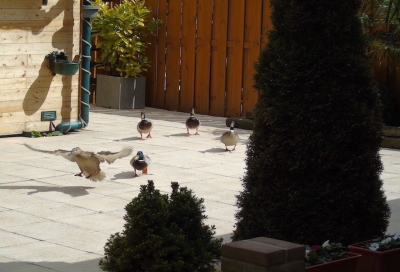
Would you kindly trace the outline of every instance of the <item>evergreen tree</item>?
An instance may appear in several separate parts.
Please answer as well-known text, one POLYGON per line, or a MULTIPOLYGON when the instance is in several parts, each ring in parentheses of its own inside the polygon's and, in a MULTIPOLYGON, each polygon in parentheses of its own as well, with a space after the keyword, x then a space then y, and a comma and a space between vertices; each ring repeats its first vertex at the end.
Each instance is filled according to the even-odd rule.
POLYGON ((232 238, 238 240, 263 236, 306 244, 320 244, 327 240, 348 244, 373 238, 385 232, 390 214, 383 191, 380 176, 382 169, 379 152, 382 130, 382 123, 378 93, 365 51, 367 43, 362 33, 360 21, 356 16, 361 0, 338 0, 332 1, 310 0, 271 0, 273 30, 268 33, 268 45, 262 50, 255 68, 254 85, 260 94, 255 109, 254 129, 247 148, 247 172, 243 180, 244 189, 238 197, 237 225, 232 238))

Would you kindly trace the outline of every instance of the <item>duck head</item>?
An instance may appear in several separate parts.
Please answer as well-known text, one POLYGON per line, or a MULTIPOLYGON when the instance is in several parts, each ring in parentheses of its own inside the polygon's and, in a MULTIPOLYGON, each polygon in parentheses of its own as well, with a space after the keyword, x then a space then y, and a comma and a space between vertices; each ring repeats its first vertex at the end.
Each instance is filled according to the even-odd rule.
POLYGON ((75 154, 80 151, 82 150, 78 147, 75 147, 75 149, 74 147, 68 155, 69 156, 71 156, 75 154))
POLYGON ((141 112, 141 119, 144 120, 145 118, 145 112, 141 112))
POLYGON ((194 117, 195 114, 194 109, 193 107, 190 112, 190 117, 194 117))
POLYGON ((230 127, 230 131, 233 132, 234 131, 235 121, 231 121, 230 127))
POLYGON ((144 160, 144 155, 142 151, 138 151, 135 157, 135 160, 144 160))

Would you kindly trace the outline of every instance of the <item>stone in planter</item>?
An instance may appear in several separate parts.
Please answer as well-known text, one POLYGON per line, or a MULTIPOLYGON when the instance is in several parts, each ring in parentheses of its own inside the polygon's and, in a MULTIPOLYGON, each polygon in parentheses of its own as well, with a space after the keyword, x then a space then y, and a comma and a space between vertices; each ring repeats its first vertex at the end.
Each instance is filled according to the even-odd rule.
POLYGON ((96 100, 96 105, 101 107, 117 109, 140 109, 145 108, 145 77, 140 77, 136 78, 132 77, 128 77, 128 78, 104 75, 98 74, 97 77, 96 100))
POLYGON ((306 272, 354 272, 356 271, 357 263, 360 257, 362 257, 358 254, 350 252, 346 253, 347 258, 341 259, 326 263, 312 266, 306 268, 306 272))
POLYGON ((360 247, 370 242, 372 240, 353 244, 348 247, 351 252, 356 253, 362 255, 358 261, 357 268, 356 272, 396 272, 400 271, 400 248, 390 250, 386 251, 375 251, 360 247))

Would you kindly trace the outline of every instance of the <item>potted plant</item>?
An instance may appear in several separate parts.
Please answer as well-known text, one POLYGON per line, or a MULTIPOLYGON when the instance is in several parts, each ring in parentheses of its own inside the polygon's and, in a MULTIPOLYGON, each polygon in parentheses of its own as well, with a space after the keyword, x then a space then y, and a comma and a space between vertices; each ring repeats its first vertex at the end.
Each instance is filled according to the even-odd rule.
POLYGON ((97 74, 96 104, 103 107, 115 108, 119 109, 128 108, 144 108, 144 102, 145 78, 141 75, 150 66, 146 51, 149 44, 148 39, 149 35, 155 35, 159 25, 163 21, 149 18, 151 10, 145 6, 145 0, 125 0, 119 5, 109 8, 109 3, 103 3, 102 0, 97 0, 92 4, 100 6, 97 16, 92 21, 93 28, 92 29, 93 37, 97 38, 97 42, 96 47, 99 51, 99 55, 96 61, 95 67, 107 71, 108 75, 97 74))
POLYGON ((391 235, 387 235, 383 237, 362 242, 350 245, 349 248, 350 251, 362 255, 358 263, 356 272, 392 272, 399 271, 400 267, 400 232, 391 235))
POLYGON ((311 247, 308 245, 306 245, 306 253, 305 257, 306 269, 307 272, 334 272, 338 271, 345 272, 354 272, 356 268, 358 257, 359 259, 360 255, 346 251, 341 243, 332 243, 330 244, 328 239, 322 246, 315 245, 311 247))

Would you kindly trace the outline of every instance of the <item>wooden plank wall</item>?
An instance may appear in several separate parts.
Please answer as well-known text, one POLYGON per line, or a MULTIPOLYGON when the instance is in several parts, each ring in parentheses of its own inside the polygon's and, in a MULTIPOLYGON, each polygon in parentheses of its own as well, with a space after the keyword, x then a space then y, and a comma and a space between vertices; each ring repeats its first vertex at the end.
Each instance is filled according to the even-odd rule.
POLYGON ((81 0, 60 0, 48 1, 48 6, 42 6, 42 0, 20 0, 16 1, 0 0, 0 135, 19 134, 25 131, 49 131, 49 121, 41 122, 41 111, 54 110, 58 113, 55 124, 78 119, 79 74, 69 77, 57 75, 53 77, 48 67, 48 60, 44 57, 53 51, 65 51, 70 59, 79 58, 80 46, 80 22, 81 0))
MULTIPOLYGON (((153 15, 163 21, 157 36, 150 41, 151 45, 147 54, 152 61, 152 66, 146 74, 146 106, 178 111, 187 112, 194 106, 197 113, 219 116, 244 116, 247 110, 253 108, 257 99, 257 92, 252 88, 254 71, 253 66, 259 55, 261 48, 267 43, 266 32, 271 29, 270 14, 270 0, 146 0, 146 6, 152 8, 153 15)), ((119 4, 122 0, 113 0, 111 5, 119 4)))

